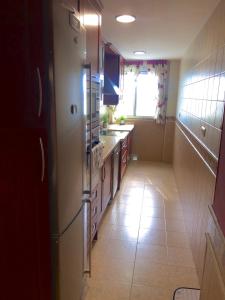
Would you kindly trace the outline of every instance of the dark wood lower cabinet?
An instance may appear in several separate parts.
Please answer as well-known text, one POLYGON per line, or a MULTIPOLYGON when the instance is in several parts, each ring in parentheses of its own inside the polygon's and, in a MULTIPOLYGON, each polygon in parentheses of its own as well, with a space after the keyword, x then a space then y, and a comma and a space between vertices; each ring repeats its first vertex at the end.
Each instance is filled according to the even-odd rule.
POLYGON ((126 150, 121 158, 121 163, 120 167, 121 169, 120 173, 121 175, 121 179, 122 179, 125 173, 127 165, 127 152, 128 154, 127 150, 126 150))
POLYGON ((103 215, 111 199, 112 200, 120 186, 120 183, 124 175, 129 161, 131 150, 131 144, 132 132, 130 132, 128 136, 124 139, 120 141, 117 145, 112 151, 110 155, 105 159, 101 172, 101 180, 92 193, 92 199, 91 197, 92 205, 92 222, 91 226, 92 234, 92 240, 97 238, 97 234, 100 223, 103 215), (119 158, 116 159, 117 155, 119 158), (117 181, 115 185, 115 180, 117 181))
POLYGON ((101 209, 101 182, 99 182, 92 192, 91 203, 91 221, 92 219, 91 226, 91 239, 97 239, 97 234, 98 226, 100 221, 101 209))
POLYGON ((112 156, 110 155, 106 160, 102 168, 102 212, 104 212, 108 204, 111 199, 112 195, 112 156))
POLYGON ((128 154, 127 152, 127 157, 128 163, 131 158, 132 150, 132 146, 131 148, 132 144, 132 139, 133 131, 132 131, 128 134, 127 141, 127 148, 128 154))
POLYGON ((127 165, 128 153, 128 138, 125 138, 125 139, 121 141, 121 146, 120 163, 120 179, 121 181, 125 173, 127 165))

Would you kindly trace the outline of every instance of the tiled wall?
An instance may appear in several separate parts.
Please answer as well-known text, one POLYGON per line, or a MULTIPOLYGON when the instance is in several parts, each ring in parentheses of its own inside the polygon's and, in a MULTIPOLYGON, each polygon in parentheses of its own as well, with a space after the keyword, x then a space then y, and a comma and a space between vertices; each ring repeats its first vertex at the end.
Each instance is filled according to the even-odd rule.
POLYGON ((215 182, 215 175, 212 174, 198 153, 192 145, 181 128, 176 124, 175 131, 174 160, 174 167, 175 175, 181 201, 183 207, 184 219, 189 237, 193 255, 199 277, 200 283, 202 277, 204 261, 205 246, 206 244, 205 237, 205 233, 207 229, 208 221, 208 205, 212 205, 215 182))
POLYGON ((177 117, 216 157, 218 157, 223 116, 225 96, 225 0, 222 0, 209 20, 198 35, 188 50, 182 61, 181 70, 181 76, 180 93, 178 105, 177 117))
POLYGON ((138 157, 139 160, 146 161, 162 161, 168 163, 172 163, 173 159, 174 134, 175 121, 173 117, 169 117, 171 118, 167 118, 165 125, 157 124, 154 119, 146 118, 147 119, 136 118, 132 119, 131 117, 127 122, 135 125, 132 141, 132 154, 138 157))
POLYGON ((187 51, 181 63, 181 72, 180 89, 178 102, 177 117, 184 127, 177 122, 175 130, 174 157, 174 168, 178 187, 184 210, 184 215, 189 235, 194 257, 200 280, 202 278, 205 248, 206 244, 205 235, 209 218, 208 208, 213 202, 216 177, 216 172, 217 160, 212 157, 218 158, 224 109, 225 95, 225 0, 222 0, 208 21, 197 36, 187 51), (203 126, 205 129, 205 136, 202 128, 203 126), (201 145, 205 147, 203 152, 201 145), (209 155, 203 155, 204 151, 209 155), (213 164, 209 163, 213 160, 213 164), (215 164, 215 168, 211 167, 215 164))

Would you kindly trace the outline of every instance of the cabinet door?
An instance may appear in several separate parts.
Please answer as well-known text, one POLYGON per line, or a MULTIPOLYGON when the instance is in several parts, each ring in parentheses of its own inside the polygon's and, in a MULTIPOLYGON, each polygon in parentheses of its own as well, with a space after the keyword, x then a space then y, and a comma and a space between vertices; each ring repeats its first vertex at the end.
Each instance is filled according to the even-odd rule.
POLYGON ((123 155, 121 159, 121 179, 122 179, 125 173, 127 165, 127 150, 126 150, 123 155))
POLYGON ((49 218, 49 208, 47 186, 47 176, 46 172, 47 160, 44 164, 44 155, 46 155, 46 139, 38 133, 32 131, 28 133, 23 130, 12 131, 0 130, 1 136, 4 141, 1 146, 0 153, 0 193, 1 197, 0 206, 0 224, 2 235, 2 241, 0 251, 0 259, 1 271, 4 276, 1 292, 2 299, 16 299, 19 295, 25 300, 31 299, 36 300, 41 299, 46 300, 51 298, 50 292, 51 288, 50 261, 49 218))
POLYGON ((103 178, 102 187, 102 213, 105 210, 111 198, 112 192, 112 158, 110 155, 105 162, 102 169, 102 180, 103 178))
POLYGON ((42 21, 42 11, 44 10, 42 6, 42 1, 19 1, 18 3, 7 1, 1 7, 0 29, 1 33, 1 38, 4 42, 1 46, 1 73, 3 74, 1 82, 1 91, 2 103, 0 115, 0 124, 6 128, 11 128, 42 127, 41 110, 41 105, 44 101, 41 100, 41 88, 43 90, 43 84, 41 87, 41 82, 43 79, 43 63, 41 66, 41 59, 43 59, 43 40, 41 35, 42 21))
POLYGON ((112 84, 118 87, 119 87, 119 82, 120 76, 119 71, 120 73, 120 56, 116 54, 110 52, 109 54, 107 49, 107 47, 105 51, 104 62, 104 74, 105 78, 104 85, 104 93, 105 91, 103 102, 104 100, 104 105, 117 105, 119 101, 119 96, 115 94, 112 94, 112 84))
POLYGON ((127 138, 127 147, 128 155, 128 159, 127 159, 129 163, 130 158, 131 160, 132 148, 131 150, 132 144, 132 134, 134 133, 130 132, 127 138))
MULTIPOLYGON (((42 12, 48 13, 41 5, 48 5, 48 1, 36 1, 20 1, 16 2, 6 1, 1 5, 0 31, 2 40, 1 51, 2 62, 1 69, 3 76, 1 88, 2 104, 0 116, 0 134, 2 140, 0 150, 0 226, 2 234, 2 241, 0 251, 0 259, 1 271, 4 276, 1 287, 1 298, 6 300, 20 298, 26 300, 51 299, 50 252, 49 213, 47 171, 47 162, 42 161, 47 154, 47 131, 45 127, 46 118, 43 113, 39 114, 41 85, 37 71, 37 65, 43 80, 43 66, 48 65, 43 56, 43 34, 41 30, 43 23, 42 12)), ((47 28, 44 34, 48 35, 47 28)))
POLYGON ((100 47, 99 43, 100 37, 100 16, 98 12, 95 8, 91 1, 87 0, 85 0, 84 3, 84 25, 86 29, 86 50, 87 52, 86 57, 86 61, 87 63, 91 63, 92 71, 92 75, 99 73, 99 51, 100 47))

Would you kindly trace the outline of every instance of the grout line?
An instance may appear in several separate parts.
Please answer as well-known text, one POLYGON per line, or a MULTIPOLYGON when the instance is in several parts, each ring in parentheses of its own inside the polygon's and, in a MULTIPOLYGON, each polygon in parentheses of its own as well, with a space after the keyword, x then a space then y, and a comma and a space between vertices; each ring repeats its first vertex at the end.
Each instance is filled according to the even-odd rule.
POLYGON ((144 183, 142 199, 141 211, 139 221, 138 236, 137 234, 136 247, 135 252, 134 263, 132 277, 130 289, 129 294, 129 300, 131 300, 132 286, 133 288, 134 273, 136 264, 137 252, 138 243, 140 228, 141 219, 143 206, 144 191, 145 189, 145 183, 144 183))
POLYGON ((165 199, 163 200, 164 204, 164 209, 165 223, 165 232, 166 244, 167 258, 167 264, 168 262, 168 236, 167 227, 166 214, 166 210, 165 199))

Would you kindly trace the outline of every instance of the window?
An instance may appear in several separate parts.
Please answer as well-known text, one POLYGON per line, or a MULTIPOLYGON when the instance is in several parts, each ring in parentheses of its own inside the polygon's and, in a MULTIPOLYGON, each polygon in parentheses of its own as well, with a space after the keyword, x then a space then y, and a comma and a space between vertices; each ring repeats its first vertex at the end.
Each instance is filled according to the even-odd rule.
POLYGON ((129 71, 124 76, 124 85, 123 98, 120 102, 118 106, 118 110, 119 114, 129 116, 135 116, 154 117, 156 112, 157 103, 158 95, 158 76, 151 72, 142 72, 137 75, 135 72, 129 71))

